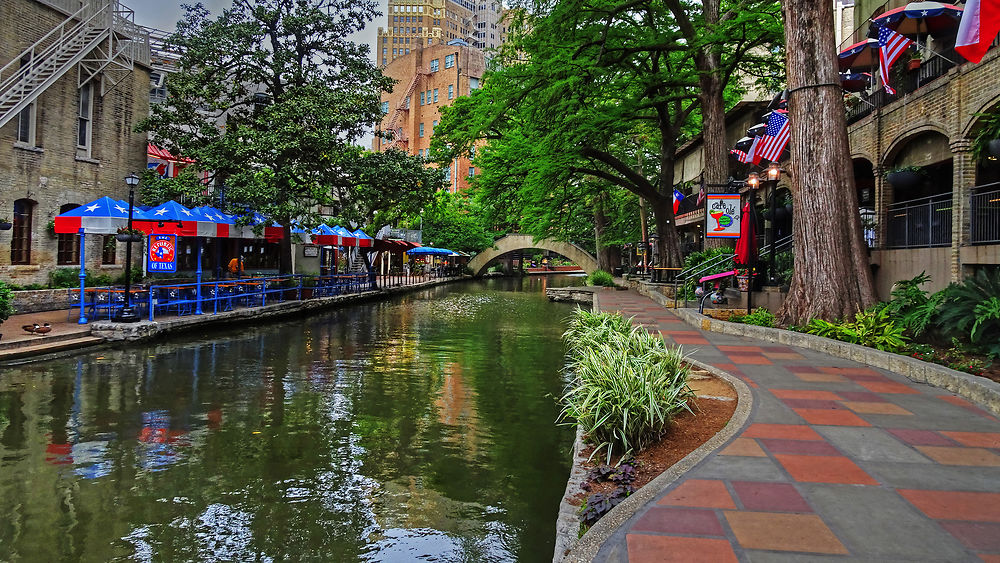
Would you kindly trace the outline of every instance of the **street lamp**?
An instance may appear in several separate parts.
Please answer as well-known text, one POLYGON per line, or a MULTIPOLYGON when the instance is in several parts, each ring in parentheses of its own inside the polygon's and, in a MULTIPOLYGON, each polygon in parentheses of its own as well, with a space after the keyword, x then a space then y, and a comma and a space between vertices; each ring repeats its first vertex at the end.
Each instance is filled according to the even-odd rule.
POLYGON ((769 236, 770 242, 768 273, 769 283, 773 286, 778 284, 775 265, 776 221, 776 192, 781 170, 777 164, 772 161, 767 170, 767 176, 770 187, 770 195, 771 199, 769 236))
POLYGON ((125 182, 129 188, 129 204, 128 227, 128 236, 126 250, 125 277, 125 300, 124 305, 115 317, 114 321, 129 323, 139 321, 139 317, 132 305, 131 288, 131 254, 133 230, 134 191, 139 182, 139 178, 135 173, 131 173, 125 177, 125 182))
POLYGON ((654 282, 658 282, 658 275, 657 277, 658 270, 654 269, 659 265, 659 249, 658 245, 659 237, 658 233, 655 231, 648 236, 649 244, 649 250, 651 274, 650 280, 654 282))

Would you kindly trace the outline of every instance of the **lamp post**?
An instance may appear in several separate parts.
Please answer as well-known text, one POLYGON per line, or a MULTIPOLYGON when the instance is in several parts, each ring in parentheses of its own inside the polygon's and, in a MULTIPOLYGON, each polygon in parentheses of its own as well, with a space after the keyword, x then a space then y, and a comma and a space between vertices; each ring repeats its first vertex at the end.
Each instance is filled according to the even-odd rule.
POLYGON ((648 236, 649 242, 650 262, 649 262, 651 271, 650 274, 650 280, 654 282, 659 282, 658 270, 654 269, 659 265, 659 250, 658 246, 659 236, 655 230, 648 236))
POLYGON ((135 188, 139 182, 139 178, 135 173, 131 173, 125 178, 125 182, 129 187, 129 202, 128 231, 129 237, 126 244, 125 283, 125 300, 123 308, 119 311, 114 320, 118 322, 123 322, 130 323, 139 321, 139 317, 132 305, 131 288, 131 264, 133 227, 134 194, 135 188))
POLYGON ((781 170, 776 163, 771 163, 767 171, 767 179, 770 186, 771 201, 770 210, 769 233, 770 247, 769 254, 768 275, 769 283, 773 286, 779 285, 775 267, 776 219, 776 193, 778 181, 781 170))

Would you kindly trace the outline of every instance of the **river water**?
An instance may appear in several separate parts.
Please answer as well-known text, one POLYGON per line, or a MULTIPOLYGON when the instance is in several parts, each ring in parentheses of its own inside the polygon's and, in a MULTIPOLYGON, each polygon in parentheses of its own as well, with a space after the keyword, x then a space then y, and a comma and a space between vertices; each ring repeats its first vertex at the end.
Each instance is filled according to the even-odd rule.
POLYGON ((557 506, 566 483, 572 431, 553 425, 558 412, 554 399, 562 388, 563 347, 559 339, 571 306, 547 302, 541 290, 546 285, 575 285, 583 278, 561 277, 459 282, 386 301, 355 305, 318 315, 254 328, 217 329, 157 343, 0 370, 0 561, 92 561, 269 560, 358 561, 551 561, 557 506))

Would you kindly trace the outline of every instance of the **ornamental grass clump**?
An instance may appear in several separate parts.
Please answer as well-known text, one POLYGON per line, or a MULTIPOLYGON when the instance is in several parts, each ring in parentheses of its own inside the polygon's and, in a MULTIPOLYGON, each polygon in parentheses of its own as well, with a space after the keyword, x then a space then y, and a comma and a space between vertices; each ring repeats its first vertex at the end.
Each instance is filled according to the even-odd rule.
POLYGON ((689 369, 679 348, 668 348, 660 337, 652 335, 641 327, 635 327, 620 315, 590 313, 578 311, 565 335, 569 350, 569 366, 575 378, 561 398, 563 406, 559 419, 565 424, 580 424, 595 449, 591 457, 603 451, 609 463, 613 455, 619 453, 624 455, 640 450, 660 439, 674 416, 682 411, 692 412, 688 402, 695 396, 687 384, 689 369))

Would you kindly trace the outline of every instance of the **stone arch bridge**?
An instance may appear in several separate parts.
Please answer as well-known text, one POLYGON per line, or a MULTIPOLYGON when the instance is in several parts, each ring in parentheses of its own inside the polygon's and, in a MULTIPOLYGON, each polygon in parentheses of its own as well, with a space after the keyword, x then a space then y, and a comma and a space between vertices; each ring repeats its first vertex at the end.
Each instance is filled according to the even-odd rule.
POLYGON ((476 255, 470 262, 468 266, 476 276, 482 275, 491 261, 505 254, 515 251, 536 248, 554 252, 563 256, 579 265, 588 275, 598 269, 597 260, 585 250, 575 244, 547 239, 535 241, 532 236, 520 234, 510 234, 497 240, 494 246, 476 255))

